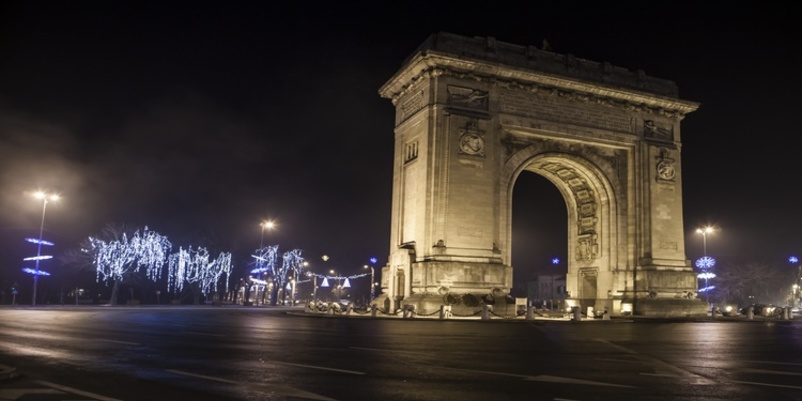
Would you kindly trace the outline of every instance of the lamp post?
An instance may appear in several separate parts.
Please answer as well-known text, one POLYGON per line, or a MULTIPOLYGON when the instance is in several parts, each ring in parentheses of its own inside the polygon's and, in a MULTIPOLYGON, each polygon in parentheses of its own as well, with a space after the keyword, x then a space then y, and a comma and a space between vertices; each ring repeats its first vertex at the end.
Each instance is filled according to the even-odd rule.
POLYGON ((696 228, 696 233, 702 235, 703 239, 703 258, 697 261, 697 266, 703 269, 705 271, 700 275, 705 281, 705 299, 709 308, 709 294, 710 288, 708 284, 709 279, 716 276, 706 270, 712 267, 715 263, 714 259, 708 257, 706 249, 706 236, 715 232, 714 228, 710 226, 696 228))
POLYGON ((706 238, 707 234, 711 234, 715 231, 713 227, 707 226, 705 227, 697 228, 696 231, 697 234, 702 234, 703 238, 703 256, 707 256, 706 247, 706 238))
POLYGON ((56 201, 60 199, 59 195, 55 194, 50 194, 39 191, 33 194, 33 197, 42 200, 42 215, 39 234, 39 237, 37 245, 37 256, 35 260, 35 270, 33 274, 34 276, 32 305, 36 306, 38 276, 40 275, 39 265, 41 257, 41 249, 43 238, 43 231, 46 208, 48 200, 56 201))
MULTIPOLYGON (((263 243, 264 239, 264 233, 265 229, 272 230, 275 226, 275 222, 268 220, 264 220, 260 223, 261 231, 259 252, 261 253, 261 251, 264 247, 263 243)), ((268 290, 268 284, 259 284, 260 287, 263 287, 262 296, 256 299, 264 299, 265 294, 268 290)), ((259 271, 258 277, 261 281, 265 279, 265 271, 259 271)), ((272 299, 272 292, 269 298, 272 299)), ((275 286, 275 280, 274 283, 275 286)))
POLYGON ((788 259, 789 263, 797 265, 797 273, 792 286, 792 306, 794 309, 799 308, 800 304, 799 297, 800 299, 800 282, 802 282, 802 266, 798 257, 794 256, 790 256, 788 259))
POLYGON ((338 275, 336 271, 334 269, 330 269, 329 272, 332 277, 332 278, 336 278, 338 280, 337 285, 333 290, 334 291, 338 301, 341 297, 342 291, 342 286, 341 279, 338 275))
POLYGON ((262 221, 260 224, 261 229, 260 248, 263 247, 264 231, 266 229, 271 230, 275 227, 275 223, 272 221, 262 221))
POLYGON ((308 271, 306 273, 308 277, 312 277, 313 286, 312 299, 315 304, 317 301, 317 291, 318 287, 317 280, 317 275, 314 275, 312 272, 308 271))
POLYGON ((374 292, 375 284, 374 280, 375 270, 373 266, 368 265, 364 265, 362 269, 367 269, 369 268, 371 273, 370 288, 370 300, 372 301, 374 298, 374 292))

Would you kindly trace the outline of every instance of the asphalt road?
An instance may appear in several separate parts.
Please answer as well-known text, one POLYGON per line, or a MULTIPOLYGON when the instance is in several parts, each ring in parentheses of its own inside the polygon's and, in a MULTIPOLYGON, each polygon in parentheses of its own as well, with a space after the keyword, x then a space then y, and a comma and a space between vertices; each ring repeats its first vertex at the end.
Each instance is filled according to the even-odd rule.
POLYGON ((316 317, 288 314, 286 309, 227 307, 146 307, 0 308, 0 366, 13 374, 4 378, 0 367, 0 400, 42 401, 67 400, 220 400, 436 400, 481 401, 496 400, 613 401, 684 400, 802 400, 802 321, 670 321, 666 320, 628 321, 481 321, 316 317))

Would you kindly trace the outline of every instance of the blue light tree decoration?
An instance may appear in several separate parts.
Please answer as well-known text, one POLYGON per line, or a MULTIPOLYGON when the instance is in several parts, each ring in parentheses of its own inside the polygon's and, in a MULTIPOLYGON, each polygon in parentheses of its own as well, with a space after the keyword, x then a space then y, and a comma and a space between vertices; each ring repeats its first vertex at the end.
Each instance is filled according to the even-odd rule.
POLYGON ((705 256, 698 259, 695 263, 696 267, 702 271, 696 276, 700 279, 705 280, 705 287, 697 291, 700 292, 705 292, 706 294, 706 298, 710 298, 707 295, 715 286, 709 286, 709 280, 717 276, 709 270, 714 267, 716 263, 715 259, 709 256, 705 256))
MULTIPOLYGON (((48 276, 51 274, 49 272, 41 270, 38 267, 40 261, 50 259, 54 257, 51 255, 43 255, 39 254, 39 255, 31 257, 24 258, 23 261, 35 261, 37 266, 35 269, 29 268, 23 268, 22 271, 31 274, 35 276, 48 276)), ((55 244, 51 242, 34 238, 25 238, 26 241, 33 243, 38 245, 39 251, 38 253, 41 253, 41 246, 54 246, 55 244)))
POLYGON ((25 258, 24 261, 35 261, 35 269, 25 268, 21 269, 25 272, 33 275, 32 305, 36 305, 38 278, 41 275, 51 275, 47 272, 41 271, 39 268, 40 261, 52 258, 50 255, 41 255, 41 251, 42 245, 51 246, 55 244, 43 240, 43 231, 46 212, 48 201, 56 201, 60 199, 60 196, 56 194, 49 194, 41 191, 38 191, 32 194, 33 197, 42 200, 42 215, 38 239, 29 238, 25 241, 36 243, 37 245, 37 253, 36 257, 25 258))
MULTIPOLYGON (((55 244, 41 239, 41 231, 40 233, 40 239, 32 238, 26 238, 25 241, 37 244, 37 256, 24 258, 23 261, 35 261, 35 268, 26 267, 21 269, 24 272, 33 275, 34 280, 33 291, 32 305, 36 305, 36 300, 37 282, 39 276, 50 276, 49 272, 39 269, 40 261, 50 259, 54 256, 50 255, 41 255, 41 249, 42 245, 48 246, 52 246, 55 244)), ((16 299, 16 294, 13 295, 16 299)))

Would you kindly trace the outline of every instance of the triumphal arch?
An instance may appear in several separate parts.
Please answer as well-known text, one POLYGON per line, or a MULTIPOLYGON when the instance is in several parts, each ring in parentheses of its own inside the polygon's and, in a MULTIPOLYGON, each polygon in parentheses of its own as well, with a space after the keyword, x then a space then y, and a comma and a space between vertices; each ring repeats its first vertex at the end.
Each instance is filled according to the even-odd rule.
POLYGON ((396 111, 390 260, 382 272, 382 293, 375 302, 397 310, 408 305, 424 315, 448 304, 455 313, 469 313, 489 303, 509 315, 514 262, 511 258, 512 191, 518 176, 526 170, 542 175, 557 187, 565 199, 568 213, 568 269, 566 279, 569 305, 608 310, 612 315, 691 316, 706 314, 706 305, 696 297, 697 280, 684 249, 680 123, 685 115, 696 110, 699 104, 680 99, 675 83, 642 73, 529 46, 520 46, 485 38, 440 33, 430 36, 379 91, 382 97, 391 99, 396 111))

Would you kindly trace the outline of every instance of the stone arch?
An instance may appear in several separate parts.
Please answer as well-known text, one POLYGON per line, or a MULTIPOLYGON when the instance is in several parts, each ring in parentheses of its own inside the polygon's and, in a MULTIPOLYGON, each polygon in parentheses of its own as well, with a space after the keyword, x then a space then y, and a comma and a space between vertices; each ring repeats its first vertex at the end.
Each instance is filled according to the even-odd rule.
POLYGON ((575 298, 584 300, 581 304, 598 307, 604 307, 602 300, 607 291, 613 291, 611 280, 617 262, 619 237, 616 193, 610 180, 598 166, 586 156, 580 154, 549 151, 544 151, 533 144, 517 152, 509 158, 501 172, 500 183, 506 197, 501 201, 507 208, 502 213, 506 226, 505 251, 504 260, 514 267, 515 263, 511 256, 512 248, 512 197, 518 176, 526 170, 540 175, 555 185, 566 203, 568 232, 568 252, 566 286, 569 293, 575 298), (583 293, 580 283, 583 271, 593 270, 597 272, 596 277, 601 279, 598 288, 601 295, 583 293))
MULTIPOLYGON (((509 293, 512 286, 511 235, 512 191, 517 178, 525 169, 545 177, 561 191, 568 211, 569 270, 566 285, 575 305, 609 308, 613 315, 627 313, 658 316, 703 315, 706 305, 695 297, 697 280, 684 251, 684 231, 682 219, 682 167, 680 161, 680 121, 699 105, 679 99, 675 83, 610 65, 500 42, 492 38, 469 38, 440 32, 425 41, 378 92, 395 105, 395 146, 389 264, 382 269, 382 293, 376 302, 390 301, 394 307, 413 305, 420 314, 433 313, 448 299, 499 299, 497 294, 509 293)), ((474 304, 462 302, 453 313, 471 314, 474 304)), ((504 303, 494 302, 498 314, 504 303)))

